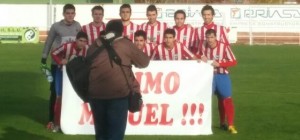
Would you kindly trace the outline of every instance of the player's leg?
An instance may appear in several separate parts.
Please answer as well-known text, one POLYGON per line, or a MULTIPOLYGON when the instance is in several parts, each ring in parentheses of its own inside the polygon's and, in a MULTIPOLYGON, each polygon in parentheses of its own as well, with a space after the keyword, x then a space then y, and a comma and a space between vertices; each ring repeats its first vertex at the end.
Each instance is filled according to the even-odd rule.
POLYGON ((232 133, 237 133, 237 132, 234 127, 234 106, 232 98, 232 94, 231 81, 229 75, 225 74, 217 74, 216 80, 217 82, 217 90, 219 94, 221 100, 223 100, 220 102, 223 102, 225 115, 227 119, 227 122, 229 126, 228 128, 231 132, 232 133))
POLYGON ((227 126, 225 122, 225 111, 224 104, 223 100, 219 94, 218 90, 217 89, 217 85, 218 79, 217 81, 218 76, 216 75, 214 75, 213 82, 213 93, 215 93, 218 99, 218 106, 219 116, 220 128, 223 129, 227 130, 227 126))
POLYGON ((60 128, 60 124, 61 108, 61 101, 62 97, 61 99, 62 93, 62 72, 61 68, 57 68, 56 75, 55 74, 56 79, 55 83, 56 95, 56 99, 54 112, 55 112, 54 120, 55 128, 53 131, 54 132, 58 132, 60 128))
POLYGON ((51 73, 53 76, 53 80, 50 84, 50 89, 49 104, 49 121, 47 125, 47 129, 51 129, 52 130, 54 126, 54 110, 56 99, 55 81, 55 77, 56 73, 57 65, 53 65, 52 63, 51 68, 51 73))

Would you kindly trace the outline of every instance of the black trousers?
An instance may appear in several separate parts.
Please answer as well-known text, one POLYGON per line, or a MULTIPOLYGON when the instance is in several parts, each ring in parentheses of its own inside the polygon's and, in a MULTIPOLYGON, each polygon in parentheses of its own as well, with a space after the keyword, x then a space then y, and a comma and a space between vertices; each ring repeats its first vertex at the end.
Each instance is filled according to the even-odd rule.
POLYGON ((111 99, 91 99, 90 102, 91 109, 93 114, 95 130, 96 138, 96 140, 123 140, 124 138, 126 128, 128 111, 128 97, 123 97, 125 98, 111 99))

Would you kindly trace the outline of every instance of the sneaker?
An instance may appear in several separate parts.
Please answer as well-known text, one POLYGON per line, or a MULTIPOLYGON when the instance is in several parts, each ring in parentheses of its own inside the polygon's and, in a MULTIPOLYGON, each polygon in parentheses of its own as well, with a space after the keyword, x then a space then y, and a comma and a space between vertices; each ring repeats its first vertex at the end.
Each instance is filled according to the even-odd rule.
POLYGON ((228 127, 228 131, 232 134, 237 134, 238 133, 234 126, 232 125, 228 127))
POLYGON ((220 129, 227 131, 228 129, 228 128, 227 124, 220 124, 220 129))

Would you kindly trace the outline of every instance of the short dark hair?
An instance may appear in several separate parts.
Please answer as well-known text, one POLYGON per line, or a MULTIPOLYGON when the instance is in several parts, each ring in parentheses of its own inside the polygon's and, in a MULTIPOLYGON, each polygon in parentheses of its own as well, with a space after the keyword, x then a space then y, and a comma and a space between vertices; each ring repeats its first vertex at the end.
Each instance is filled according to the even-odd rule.
POLYGON ((65 4, 63 8, 63 13, 67 12, 66 11, 66 10, 71 9, 73 9, 75 12, 75 6, 72 4, 65 4))
POLYGON ((83 32, 84 31, 79 31, 76 36, 76 39, 83 38, 88 39, 88 37, 87 33, 83 32))
POLYGON ((174 38, 176 34, 176 33, 174 29, 168 28, 164 31, 164 36, 167 34, 172 34, 174 38))
POLYGON ((146 41, 147 36, 145 31, 141 30, 137 30, 134 34, 134 37, 142 36, 146 41))
POLYGON ((155 5, 152 4, 147 7, 147 12, 150 11, 155 11, 157 14, 157 9, 155 5))
POLYGON ((121 10, 124 8, 129 8, 131 13, 131 8, 130 4, 124 4, 120 6, 119 12, 121 13, 121 10))
POLYGON ((212 13, 212 15, 215 15, 215 12, 212 6, 208 5, 206 5, 202 8, 201 13, 203 16, 203 12, 206 10, 210 10, 212 13))
POLYGON ((95 10, 99 10, 103 12, 104 14, 104 10, 102 6, 98 5, 96 6, 94 6, 91 10, 92 14, 95 10))
POLYGON ((205 32, 205 36, 206 35, 214 34, 212 35, 216 36, 216 31, 213 29, 209 29, 205 32))
POLYGON ((186 13, 182 10, 177 10, 174 14, 174 19, 175 19, 177 14, 183 14, 184 16, 184 20, 186 17, 186 13))

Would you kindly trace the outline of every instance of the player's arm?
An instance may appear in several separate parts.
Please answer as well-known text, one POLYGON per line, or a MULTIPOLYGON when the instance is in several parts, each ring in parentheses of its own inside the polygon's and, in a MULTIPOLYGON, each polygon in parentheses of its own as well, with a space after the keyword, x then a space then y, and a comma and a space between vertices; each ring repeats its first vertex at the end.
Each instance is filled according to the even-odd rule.
POLYGON ((186 47, 181 43, 180 42, 181 48, 183 51, 183 58, 185 58, 189 60, 197 60, 200 59, 196 56, 198 55, 195 55, 186 47))
POLYGON ((66 60, 64 60, 63 55, 65 51, 64 45, 60 46, 60 47, 55 49, 55 50, 52 51, 51 55, 53 59, 57 64, 62 65, 64 64, 66 60))
POLYGON ((229 45, 226 45, 225 52, 225 58, 227 58, 220 61, 219 62, 219 67, 226 67, 235 66, 237 63, 236 59, 232 51, 231 50, 229 45))
POLYGON ((56 35, 56 30, 54 25, 55 25, 54 23, 51 27, 49 32, 48 33, 47 39, 45 43, 44 49, 43 49, 41 62, 42 64, 46 64, 47 58, 51 49, 53 43, 57 34, 56 35))

